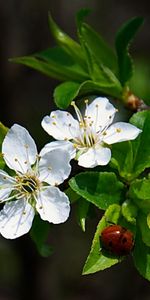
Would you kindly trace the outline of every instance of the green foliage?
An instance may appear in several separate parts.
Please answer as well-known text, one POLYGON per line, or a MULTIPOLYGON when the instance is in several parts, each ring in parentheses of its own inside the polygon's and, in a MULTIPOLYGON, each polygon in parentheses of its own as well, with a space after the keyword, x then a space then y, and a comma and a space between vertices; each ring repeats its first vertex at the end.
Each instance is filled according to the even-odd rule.
POLYGON ((63 49, 59 48, 51 48, 53 49, 48 49, 39 53, 36 53, 31 56, 27 56, 15 58, 10 60, 10 61, 21 64, 25 65, 39 71, 45 75, 59 80, 61 81, 72 80, 79 82, 81 82, 89 78, 88 74, 84 72, 84 70, 72 60, 70 56, 65 53, 65 55, 63 49), (68 61, 66 64, 67 56, 68 57, 68 61), (55 51, 55 56, 54 54, 55 51))
POLYGON ((124 91, 122 87, 130 78, 132 74, 132 66, 131 59, 128 53, 129 44, 135 35, 137 31, 143 22, 143 18, 135 18, 130 20, 117 32, 116 45, 118 60, 114 51, 100 34, 95 31, 91 26, 84 22, 84 18, 88 15, 89 10, 83 9, 77 13, 77 32, 79 40, 79 43, 74 40, 59 27, 53 19, 49 12, 48 18, 50 31, 57 45, 57 47, 47 49, 43 51, 32 55, 11 59, 10 61, 28 66, 42 73, 47 76, 66 82, 55 89, 54 96, 56 105, 61 108, 66 108, 76 97, 85 96, 89 94, 105 94, 117 98, 121 100, 124 99, 124 91))
POLYGON ((136 126, 141 129, 142 129, 142 133, 138 136, 138 138, 133 141, 132 140, 133 158, 133 171, 134 177, 136 177, 147 168, 150 167, 150 146, 149 148, 150 142, 150 111, 142 111, 144 112, 139 112, 133 115, 131 119, 130 118, 130 123, 136 126))
POLYGON ((147 224, 150 229, 150 213, 148 213, 147 218, 147 224))
POLYGON ((130 123, 143 130, 140 134, 136 139, 132 141, 115 144, 112 147, 112 161, 111 159, 112 166, 118 169, 120 176, 124 178, 125 180, 130 181, 137 177, 140 174, 147 168, 150 167, 150 134, 149 136, 150 128, 150 111, 142 111, 144 112, 139 112, 133 115, 131 119, 130 118, 130 123))
POLYGON ((124 86, 128 80, 132 77, 133 73, 133 65, 132 60, 129 54, 128 49, 129 51, 129 46, 134 37, 139 29, 143 23, 144 19, 140 17, 136 17, 128 21, 121 27, 117 33, 116 38, 116 49, 118 58, 119 72, 119 77, 122 84, 124 86))
POLYGON ((49 12, 48 18, 50 31, 56 42, 60 47, 65 50, 65 52, 69 54, 73 59, 75 61, 84 68, 86 69, 86 63, 85 61, 83 52, 81 47, 80 44, 79 44, 71 38, 56 24, 52 18, 51 14, 49 12))
POLYGON ((136 224, 137 210, 137 209, 136 205, 133 204, 131 200, 127 199, 122 205, 122 213, 123 217, 127 220, 127 222, 134 224, 136 224))
POLYGON ((132 170, 133 158, 132 145, 130 141, 126 141, 128 142, 117 143, 113 145, 112 146, 112 156, 110 165, 114 168, 118 169, 118 171, 121 177, 126 179, 127 181, 130 179, 132 170))
POLYGON ((133 255, 135 265, 137 269, 142 276, 148 280, 150 280, 150 247, 146 246, 144 242, 142 240, 141 234, 139 230, 137 232, 135 244, 133 255))
POLYGON ((72 178, 69 182, 69 184, 74 191, 81 196, 96 206, 101 209, 107 209, 111 204, 116 203, 120 203, 122 200, 124 186, 121 182, 117 180, 117 178, 115 174, 111 172, 85 172, 79 174, 72 178))
POLYGON ((32 239, 35 243, 38 251, 41 256, 46 257, 47 257, 52 254, 53 250, 52 247, 46 244, 46 241, 48 237, 50 226, 50 225, 48 222, 41 220, 39 216, 37 215, 36 215, 33 222, 32 229, 31 228, 30 234, 32 239))
POLYGON ((108 224, 108 222, 117 223, 120 213, 120 206, 115 204, 112 205, 111 204, 107 210, 106 210, 105 214, 100 221, 97 227, 93 240, 90 252, 83 269, 83 274, 85 275, 97 272, 104 269, 108 268, 117 263, 121 260, 119 257, 111 256, 110 254, 106 253, 102 250, 100 238, 100 235, 102 231, 108 224))
POLYGON ((141 212, 139 212, 138 219, 139 227, 140 229, 143 242, 149 247, 150 247, 150 230, 147 223, 147 215, 141 212))
MULTIPOLYGON (((89 80, 87 80, 80 84, 80 83, 68 81, 57 86, 54 91, 54 99, 57 106, 62 109, 66 109, 70 104, 72 100, 73 100, 77 97, 91 94, 96 93, 94 94, 101 93, 105 93, 105 94, 109 93, 115 96, 117 96, 117 92, 115 87, 114 84, 109 84, 109 82, 105 83, 94 82, 89 80)), ((118 92, 119 94, 119 89, 118 92)))
POLYGON ((115 72, 116 74, 117 70, 117 60, 114 52, 112 49, 106 42, 92 27, 85 23, 82 23, 80 31, 80 39, 81 45, 85 45, 84 44, 90 49, 92 54, 97 60, 97 61, 99 65, 103 65, 109 68, 115 72))
POLYGON ((75 82, 68 81, 58 85, 55 89, 54 94, 54 98, 56 105, 60 108, 64 109, 68 107, 73 99, 75 98, 78 93, 80 88, 80 84, 79 84, 75 82))
POLYGON ((137 179, 132 183, 131 183, 129 191, 129 195, 130 197, 139 208, 143 211, 148 213, 150 210, 150 179, 142 178, 144 179, 137 179))
POLYGON ((85 227, 86 221, 87 215, 88 217, 89 207, 90 203, 85 200, 86 199, 81 198, 80 199, 77 203, 77 219, 79 224, 84 232, 85 232, 85 227))

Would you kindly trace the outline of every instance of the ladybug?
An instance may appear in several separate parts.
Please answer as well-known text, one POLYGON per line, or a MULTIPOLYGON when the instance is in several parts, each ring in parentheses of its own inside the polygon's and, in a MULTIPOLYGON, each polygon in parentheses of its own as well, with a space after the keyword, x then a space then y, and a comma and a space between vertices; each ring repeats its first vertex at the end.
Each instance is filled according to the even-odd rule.
POLYGON ((103 248, 114 254, 118 256, 122 256, 127 255, 132 251, 134 244, 134 242, 133 233, 127 229, 119 225, 111 225, 107 227, 102 230, 100 238, 102 243, 103 248))

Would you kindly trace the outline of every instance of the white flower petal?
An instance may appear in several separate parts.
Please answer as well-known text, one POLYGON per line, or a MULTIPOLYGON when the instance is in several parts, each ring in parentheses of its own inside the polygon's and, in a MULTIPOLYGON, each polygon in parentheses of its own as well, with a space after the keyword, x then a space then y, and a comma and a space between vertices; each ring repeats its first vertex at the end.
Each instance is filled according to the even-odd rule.
POLYGON ((99 165, 107 165, 109 162, 111 158, 111 150, 108 148, 104 147, 100 147, 96 149, 95 148, 91 148, 86 152, 80 156, 79 155, 78 164, 81 166, 87 168, 91 168, 95 167, 99 165))
POLYGON ((41 151, 39 155, 42 156, 46 153, 52 150, 60 149, 63 150, 68 151, 66 152, 70 153, 71 159, 73 159, 75 157, 76 153, 76 151, 73 145, 74 144, 68 141, 53 141, 55 142, 51 142, 45 145, 41 151))
POLYGON ((22 173, 24 173, 29 169, 31 165, 35 163, 37 153, 37 149, 34 141, 26 129, 20 125, 14 124, 8 132, 5 138, 4 139, 2 146, 2 153, 4 154, 4 158, 9 168, 16 170, 22 173))
POLYGON ((0 171, 0 202, 2 202, 6 200, 4 199, 8 200, 7 199, 13 189, 15 181, 15 179, 7 174, 5 171, 1 170, 0 171))
POLYGON ((51 150, 51 151, 44 154, 41 158, 39 164, 39 171, 40 175, 39 178, 40 180, 48 183, 51 185, 58 185, 64 181, 69 175, 71 171, 71 167, 69 163, 71 159, 70 154, 66 151, 64 151, 60 149, 55 149, 57 150, 51 150))
POLYGON ((37 200, 36 209, 39 212, 41 219, 49 221, 51 223, 57 224, 65 222, 68 219, 70 210, 70 206, 68 197, 56 187, 50 187, 45 190, 41 192, 37 200))
POLYGON ((10 239, 14 239, 21 236, 25 234, 30 230, 34 216, 35 213, 33 207, 24 199, 19 199, 21 200, 13 201, 9 202, 5 204, 3 208, 0 212, 0 232, 5 238, 10 239))
POLYGON ((103 130, 105 126, 107 126, 112 123, 116 110, 114 106, 110 103, 108 99, 104 97, 97 97, 92 103, 88 105, 86 110, 85 113, 86 119, 89 124, 92 122, 93 124, 92 126, 95 130, 97 133, 99 130, 103 130))
POLYGON ((51 116, 45 116, 43 119, 41 124, 43 128, 48 134, 52 136, 56 139, 60 140, 71 139, 75 136, 77 136, 77 133, 79 129, 79 125, 77 121, 73 118, 71 114, 65 111, 56 110, 58 111, 54 111, 49 115, 51 116))
POLYGON ((106 131, 106 135, 104 136, 103 141, 108 144, 111 144, 120 142, 124 141, 133 140, 140 134, 142 130, 139 129, 133 125, 128 123, 122 122, 117 122, 109 127, 106 131))

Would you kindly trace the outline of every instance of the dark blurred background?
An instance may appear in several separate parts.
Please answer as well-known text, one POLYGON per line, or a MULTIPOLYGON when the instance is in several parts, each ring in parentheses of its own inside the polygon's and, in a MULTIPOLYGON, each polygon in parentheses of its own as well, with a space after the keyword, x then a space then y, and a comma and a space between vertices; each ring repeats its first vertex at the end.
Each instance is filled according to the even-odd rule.
MULTIPOLYGON (((40 121, 54 106, 52 99, 52 92, 57 82, 25 67, 8 62, 7 58, 26 55, 54 45, 48 29, 47 15, 50 10, 53 17, 64 30, 74 38, 76 34, 74 16, 80 8, 87 7, 92 8, 92 12, 87 21, 104 35, 109 42, 113 44, 115 32, 123 22, 132 17, 137 16, 145 16, 145 23, 137 38, 131 52, 145 73, 138 73, 137 78, 139 86, 146 73, 148 84, 150 72, 149 66, 150 54, 150 2, 146 0, 141 1, 129 0, 124 1, 106 0, 77 0, 73 1, 61 0, 10 0, 4 1, 0 0, 0 79, 1 121, 8 127, 15 123, 19 123, 28 129, 37 142, 39 148, 50 139, 40 126, 40 121)), ((98 220, 98 216, 88 222, 86 234, 82 232, 75 219, 75 206, 70 219, 65 224, 52 227, 49 237, 49 242, 54 248, 54 254, 48 258, 41 258, 38 254, 34 245, 28 235, 12 241, 0 238, 0 300, 22 300, 26 299, 47 300, 118 300, 122 299, 145 300, 150 300, 150 283, 143 279, 134 268, 132 260, 128 259, 121 264, 115 266, 108 270, 87 276, 81 276, 81 271, 90 248, 92 239, 98 220)))

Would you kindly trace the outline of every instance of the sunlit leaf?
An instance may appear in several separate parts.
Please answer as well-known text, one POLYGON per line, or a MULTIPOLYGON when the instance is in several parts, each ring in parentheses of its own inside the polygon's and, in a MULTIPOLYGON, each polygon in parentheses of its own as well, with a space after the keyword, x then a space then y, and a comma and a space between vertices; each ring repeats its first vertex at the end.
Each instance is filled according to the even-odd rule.
POLYGON ((97 272, 105 269, 110 267, 115 264, 122 260, 118 257, 111 255, 103 250, 102 247, 100 237, 102 231, 108 224, 108 222, 117 223, 120 213, 120 206, 115 204, 110 206, 109 207, 106 211, 105 214, 100 221, 98 225, 93 239, 91 248, 90 252, 83 269, 83 275, 85 275, 97 272))
POLYGON ((117 89, 115 84, 111 83, 108 81, 104 83, 99 82, 95 82, 91 80, 87 80, 82 83, 72 82, 74 81, 68 81, 57 86, 55 90, 54 91, 54 98, 56 105, 60 108, 65 109, 70 105, 71 101, 75 99, 77 97, 84 97, 89 95, 102 94, 102 93, 116 97, 120 95, 120 93, 119 86, 117 89))
POLYGON ((52 34, 54 38, 58 45, 60 45, 69 55, 85 69, 86 69, 86 64, 83 52, 81 46, 64 32, 54 21, 52 18, 51 14, 49 13, 48 19, 49 23, 49 27, 52 34))

